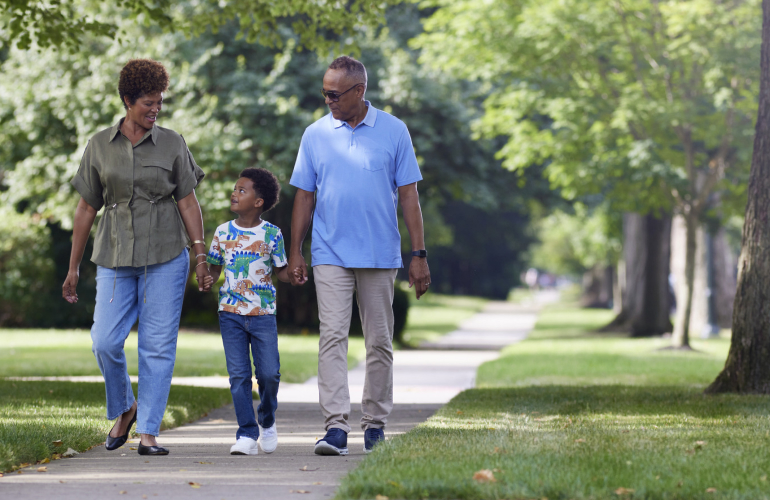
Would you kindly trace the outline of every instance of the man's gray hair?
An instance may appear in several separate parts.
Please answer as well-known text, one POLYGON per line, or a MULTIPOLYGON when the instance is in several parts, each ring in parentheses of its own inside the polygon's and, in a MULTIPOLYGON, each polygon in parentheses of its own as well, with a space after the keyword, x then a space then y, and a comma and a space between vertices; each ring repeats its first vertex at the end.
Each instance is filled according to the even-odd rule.
POLYGON ((368 82, 367 73, 364 65, 360 61, 348 56, 340 56, 329 65, 328 69, 338 70, 341 69, 345 71, 348 77, 357 82, 364 83, 365 87, 368 82))

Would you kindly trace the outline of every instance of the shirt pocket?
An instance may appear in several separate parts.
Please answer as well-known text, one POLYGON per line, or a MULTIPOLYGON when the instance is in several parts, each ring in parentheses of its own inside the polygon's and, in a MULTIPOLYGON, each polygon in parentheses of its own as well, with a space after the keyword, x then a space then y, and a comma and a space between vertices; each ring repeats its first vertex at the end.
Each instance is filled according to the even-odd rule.
POLYGON ((368 146, 364 148, 364 153, 363 168, 370 171, 377 171, 382 170, 389 164, 389 154, 385 149, 368 146))
POLYGON ((149 158, 141 159, 142 172, 141 177, 147 184, 143 187, 150 193, 157 196, 165 196, 171 192, 175 186, 173 179, 173 162, 167 159, 149 158))

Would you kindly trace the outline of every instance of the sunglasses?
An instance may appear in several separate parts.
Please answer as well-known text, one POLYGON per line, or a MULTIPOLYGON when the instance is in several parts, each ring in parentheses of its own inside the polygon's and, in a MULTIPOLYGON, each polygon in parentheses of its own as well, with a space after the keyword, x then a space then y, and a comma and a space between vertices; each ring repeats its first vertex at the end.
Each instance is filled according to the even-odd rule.
POLYGON ((347 90, 341 93, 337 93, 332 91, 326 91, 323 89, 321 89, 321 93, 323 97, 335 102, 339 101, 340 97, 351 90, 359 85, 362 85, 362 83, 358 83, 353 86, 347 90))

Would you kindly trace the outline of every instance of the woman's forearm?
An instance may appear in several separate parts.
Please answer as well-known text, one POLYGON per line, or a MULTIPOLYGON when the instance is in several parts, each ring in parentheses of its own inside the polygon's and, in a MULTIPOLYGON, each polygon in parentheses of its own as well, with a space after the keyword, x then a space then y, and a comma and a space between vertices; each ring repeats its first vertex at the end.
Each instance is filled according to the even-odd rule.
MULTIPOLYGON (((191 241, 204 241, 204 234, 202 214, 198 201, 193 190, 191 194, 178 201, 178 207, 186 230, 191 241)), ((205 243, 193 243, 193 248, 196 254, 206 253, 206 248, 205 243)))
POLYGON ((69 266, 69 270, 77 272, 81 263, 87 241, 97 213, 97 211, 92 207, 82 198, 79 201, 75 211, 73 227, 72 245, 69 266))

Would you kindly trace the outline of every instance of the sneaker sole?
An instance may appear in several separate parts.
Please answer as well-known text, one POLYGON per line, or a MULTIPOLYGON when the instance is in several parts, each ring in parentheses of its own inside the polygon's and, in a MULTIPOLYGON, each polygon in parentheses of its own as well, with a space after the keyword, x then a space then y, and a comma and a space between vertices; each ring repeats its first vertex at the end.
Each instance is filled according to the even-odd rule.
POLYGON ((271 448, 273 449, 267 449, 263 446, 261 441, 260 440, 259 445, 263 452, 269 454, 274 452, 277 448, 277 442, 276 445, 271 448))
POLYGON ((257 451, 253 452, 247 452, 235 451, 231 451, 230 454, 233 455, 240 455, 244 456, 249 455, 257 455, 258 453, 257 451))
POLYGON ((318 455, 335 456, 348 455, 348 451, 347 447, 343 448, 338 448, 331 445, 324 441, 321 441, 315 445, 314 453, 318 455))

